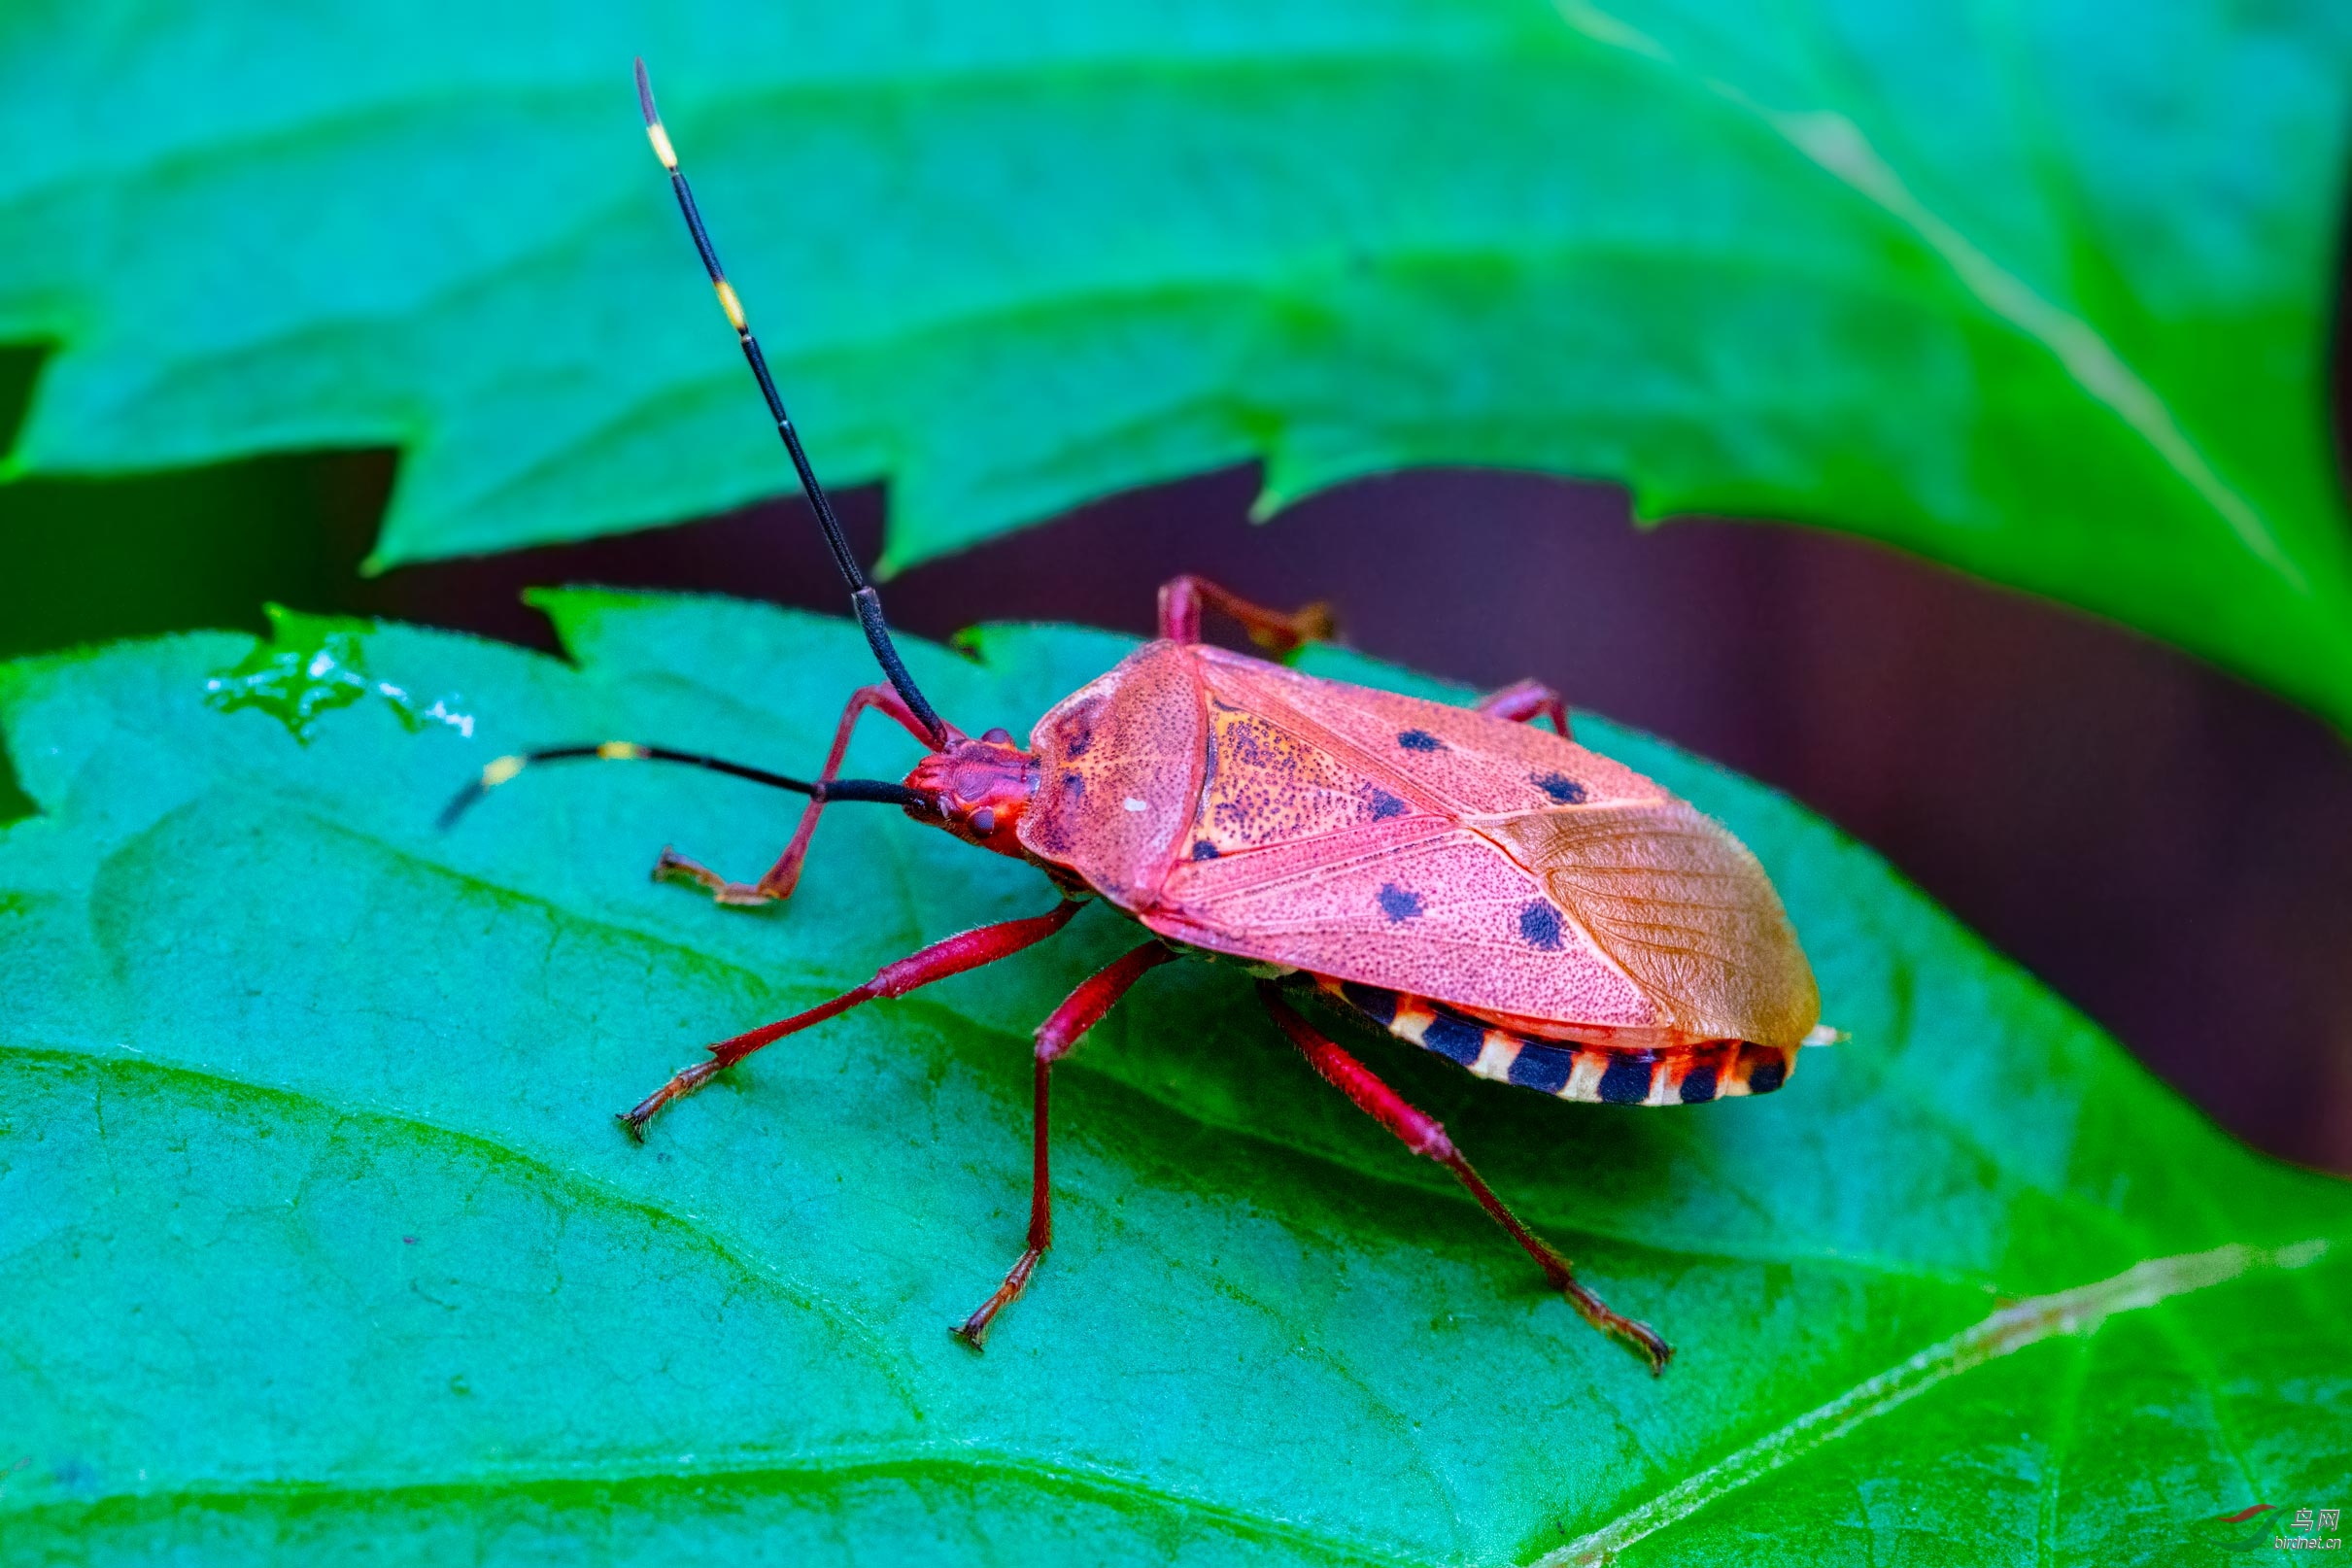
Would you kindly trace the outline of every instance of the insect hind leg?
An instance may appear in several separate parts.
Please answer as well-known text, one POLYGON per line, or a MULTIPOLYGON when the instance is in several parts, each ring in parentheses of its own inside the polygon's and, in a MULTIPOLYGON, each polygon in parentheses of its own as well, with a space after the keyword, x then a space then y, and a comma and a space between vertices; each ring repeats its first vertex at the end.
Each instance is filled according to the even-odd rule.
POLYGON ((1181 643, 1199 643, 1204 609, 1215 609, 1241 626, 1258 646, 1278 655, 1289 653, 1310 640, 1329 640, 1335 633, 1335 621, 1329 605, 1318 600, 1289 614, 1247 600, 1206 579, 1187 573, 1164 583, 1159 594, 1159 636, 1181 643))
POLYGON ((1616 1312, 1575 1278, 1570 1261, 1525 1227, 1452 1144, 1442 1124, 1402 1098, 1354 1056, 1317 1031, 1283 1000, 1275 981, 1259 982, 1260 997, 1277 1025, 1306 1056, 1316 1072, 1404 1142, 1410 1150, 1445 1165, 1487 1212, 1536 1262, 1550 1281, 1591 1325, 1634 1347, 1649 1360, 1653 1375, 1661 1374, 1673 1350, 1652 1327, 1616 1312))

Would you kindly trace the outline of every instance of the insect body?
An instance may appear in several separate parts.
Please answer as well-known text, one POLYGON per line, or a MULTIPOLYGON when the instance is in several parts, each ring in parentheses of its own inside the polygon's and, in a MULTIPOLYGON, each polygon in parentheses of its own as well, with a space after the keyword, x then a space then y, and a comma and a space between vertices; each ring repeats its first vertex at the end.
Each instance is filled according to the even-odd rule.
POLYGON ((1036 778, 1017 835, 1030 856, 1063 869, 1167 939, 1304 973, 1377 1023, 1488 1074, 1576 1099, 1659 1104, 1773 1087, 1819 1015, 1814 982, 1777 898, 1753 857, 1719 827, 1633 771, 1525 723, 1322 679, 1198 643, 1196 625, 1177 609, 1155 641, 1047 714, 1031 736, 1036 778))
POLYGON ((663 1108, 763 1046, 853 1007, 1007 957, 1057 933, 1091 897, 1136 920, 1147 938, 1082 983, 1037 1030, 1032 1212, 1026 1247, 1001 1285, 955 1332, 977 1349, 997 1312, 1022 1291, 1051 1240, 1047 1119, 1050 1069, 1148 971, 1187 951, 1234 957, 1257 969, 1263 1006, 1319 1074, 1418 1153, 1444 1163, 1584 1316, 1663 1367, 1671 1350, 1651 1328, 1610 1310, 1501 1202, 1435 1122, 1306 1019, 1292 999, 1312 994, 1481 1074, 1565 1098, 1657 1107, 1777 1089, 1819 1018, 1816 985, 1780 903, 1755 860, 1722 829, 1639 774, 1574 744, 1558 696, 1526 682, 1464 709, 1330 681, 1201 643, 1203 609, 1227 613, 1272 652, 1288 651, 1328 627, 1317 609, 1280 615, 1186 576, 1161 591, 1160 635, 1043 716, 1023 747, 1001 728, 974 737, 938 718, 908 675, 817 483, 682 177, 639 64, 637 85, 650 137, 844 576, 886 680, 851 696, 822 772, 813 781, 630 741, 564 747, 496 760, 452 806, 450 817, 533 762, 584 757, 694 764, 809 797, 794 839, 758 883, 737 883, 665 849, 654 874, 705 888, 723 904, 766 904, 791 896, 824 805, 836 801, 885 801, 970 843, 1038 865, 1065 895, 1053 911, 961 934, 884 968, 869 982, 806 1011, 720 1042, 621 1118, 632 1137, 663 1108), (852 731, 869 708, 896 721, 927 748, 903 783, 837 777, 852 731))

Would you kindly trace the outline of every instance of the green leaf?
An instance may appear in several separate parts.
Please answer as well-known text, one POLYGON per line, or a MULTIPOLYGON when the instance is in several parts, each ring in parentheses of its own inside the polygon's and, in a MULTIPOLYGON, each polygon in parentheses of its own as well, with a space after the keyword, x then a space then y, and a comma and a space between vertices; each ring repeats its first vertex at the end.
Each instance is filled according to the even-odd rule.
POLYGON ((2340 4, 1936 6, 1689 8, 1647 0, 1216 0, 1182 13, 1098 3, 959 7, 277 6, 239 0, 204 8, 15 6, 0 23, 0 337, 55 342, 15 460, 27 472, 109 472, 290 446, 392 443, 405 454, 377 565, 567 539, 699 515, 790 488, 789 474, 640 136, 627 62, 645 52, 724 249, 825 474, 892 483, 889 564, 935 557, 1113 489, 1262 457, 1269 509, 1350 477, 1411 464, 1487 464, 1625 480, 1644 518, 1700 510, 1846 528, 2145 628, 2352 723, 2352 559, 2320 409, 2336 203, 2352 150, 2352 33, 2340 4))
MULTIPOLYGON (((665 840, 748 874, 789 832, 792 799, 654 766, 546 769, 438 835, 434 812, 489 757, 518 745, 627 734, 804 768, 869 664, 855 627, 741 603, 573 592, 545 597, 576 665, 441 633, 281 618, 277 647, 203 633, 0 668, 0 720, 38 814, 0 838, 0 1534, 11 1560, 578 1560, 1162 1562, 1656 1563, 2176 1561, 2252 1503, 2333 1505, 2352 1457, 2351 1192, 2238 1149, 1860 849, 1789 802, 1645 737, 1580 717, 1582 734, 1721 814, 1760 855, 1786 895, 1848 1043, 1813 1052, 1780 1094, 1670 1111, 1569 1105, 1477 1079, 1396 1041, 1350 1036, 1617 1304, 1660 1324, 1682 1349, 1663 1381, 1582 1324, 1460 1192, 1312 1077, 1229 968, 1183 964, 1153 973, 1056 1078, 1056 1249, 978 1357, 946 1333, 1012 1261, 1026 1218, 1030 1027, 1133 930, 1095 907, 1054 944, 793 1039, 669 1111, 638 1148, 609 1119, 710 1040, 814 1003, 929 938, 1052 905, 1042 878, 882 810, 836 810, 788 908, 734 912, 644 874, 665 840), (223 704, 223 672, 314 667, 369 694, 329 710, 223 704)), ((917 673, 960 723, 1023 725, 1127 646, 1095 631, 989 628, 973 663, 916 646, 917 673)), ((912 748, 875 727, 850 766, 887 772, 912 748)), ((1318 650, 1324 671, 1410 684, 1401 672, 1318 650)))

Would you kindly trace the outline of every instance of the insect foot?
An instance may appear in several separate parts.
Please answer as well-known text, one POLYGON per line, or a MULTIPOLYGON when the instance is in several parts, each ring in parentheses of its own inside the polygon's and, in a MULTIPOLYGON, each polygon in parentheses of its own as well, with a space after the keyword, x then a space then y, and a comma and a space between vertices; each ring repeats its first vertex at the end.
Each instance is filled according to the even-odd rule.
POLYGON ((1523 1242, 1545 1271, 1549 1280, 1592 1326, 1633 1347, 1647 1358, 1653 1378, 1662 1375, 1675 1350, 1647 1323, 1625 1316, 1612 1309, 1575 1278, 1568 1263, 1540 1239, 1522 1235, 1523 1242))
POLYGON ((1021 1294, 1026 1287, 1044 1249, 1041 1245, 1032 1244, 1016 1263, 997 1291, 963 1323, 953 1326, 949 1332, 975 1352, 983 1351, 986 1332, 999 1312, 1021 1294))
POLYGON ((644 1142, 644 1128, 658 1111, 670 1101, 692 1092, 717 1074, 728 1063, 715 1057, 681 1071, 636 1106, 617 1118, 624 1130, 633 1142, 644 1142))
POLYGON ((651 874, 652 880, 699 887, 708 891, 719 905, 733 907, 759 907, 781 901, 783 894, 769 890, 766 885, 733 881, 665 846, 657 861, 651 874))
POLYGON ((1548 1280, 1589 1324, 1640 1352, 1648 1360, 1653 1377, 1661 1376, 1673 1353, 1672 1347, 1648 1324, 1619 1313, 1576 1278, 1568 1259, 1527 1228, 1447 1140, 1443 1147, 1426 1151, 1447 1167, 1497 1223, 1516 1240, 1544 1272, 1548 1280))

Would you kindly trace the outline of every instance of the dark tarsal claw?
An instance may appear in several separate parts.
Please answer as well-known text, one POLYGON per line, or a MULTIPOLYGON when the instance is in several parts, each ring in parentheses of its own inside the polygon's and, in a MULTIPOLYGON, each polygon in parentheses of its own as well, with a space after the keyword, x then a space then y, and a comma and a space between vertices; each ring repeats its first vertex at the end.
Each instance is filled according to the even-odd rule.
POLYGON ((1644 1356, 1653 1377, 1661 1377, 1675 1350, 1647 1323, 1627 1317, 1607 1307, 1598 1297, 1572 1278, 1564 1282, 1564 1290, 1572 1306, 1592 1325, 1644 1356))
POLYGON ((619 1120, 632 1141, 640 1143, 644 1142, 644 1128, 661 1108, 670 1101, 694 1090, 716 1074, 723 1065, 714 1059, 683 1070, 629 1111, 621 1114, 619 1120))

